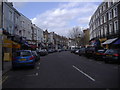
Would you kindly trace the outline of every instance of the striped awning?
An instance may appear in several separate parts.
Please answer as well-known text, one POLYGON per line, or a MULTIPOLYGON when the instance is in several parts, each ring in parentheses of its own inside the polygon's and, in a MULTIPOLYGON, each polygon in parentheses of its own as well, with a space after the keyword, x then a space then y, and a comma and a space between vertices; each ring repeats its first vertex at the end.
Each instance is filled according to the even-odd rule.
POLYGON ((110 39, 106 40, 103 44, 102 42, 103 46, 105 44, 110 44, 119 38, 112 38, 114 39, 110 39))

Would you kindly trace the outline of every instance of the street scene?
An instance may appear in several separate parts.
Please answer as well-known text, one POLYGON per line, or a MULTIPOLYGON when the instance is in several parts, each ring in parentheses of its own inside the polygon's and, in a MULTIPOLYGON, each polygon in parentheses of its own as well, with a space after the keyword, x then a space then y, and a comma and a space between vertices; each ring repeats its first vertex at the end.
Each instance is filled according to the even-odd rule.
POLYGON ((0 78, 0 89, 25 88, 106 88, 104 89, 120 88, 120 0, 100 1, 89 2, 86 0, 83 3, 81 0, 77 2, 71 2, 73 1, 67 2, 56 2, 51 0, 51 2, 37 1, 33 1, 27 2, 23 0, 19 2, 16 0, 10 1, 12 0, 3 0, 0 4, 0 78))
POLYGON ((59 52, 53 53, 41 58, 36 64, 34 69, 26 68, 21 68, 14 70, 11 71, 4 76, 8 78, 7 79, 3 84, 3 88, 115 88, 119 87, 118 65, 114 64, 105 64, 104 62, 100 61, 96 61, 92 59, 87 59, 87 58, 83 56, 79 56, 69 52, 70 51, 61 51, 63 52, 59 52))

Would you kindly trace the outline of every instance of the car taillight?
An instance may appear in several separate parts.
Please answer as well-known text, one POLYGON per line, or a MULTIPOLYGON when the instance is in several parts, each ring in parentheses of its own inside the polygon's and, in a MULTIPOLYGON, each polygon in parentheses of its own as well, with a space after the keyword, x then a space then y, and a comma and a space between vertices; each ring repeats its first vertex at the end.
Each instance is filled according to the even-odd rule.
POLYGON ((114 56, 119 56, 119 54, 114 54, 114 56))
POLYGON ((33 56, 28 59, 31 60, 32 60, 36 57, 33 56))
POLYGON ((105 53, 101 53, 101 55, 107 55, 105 53))

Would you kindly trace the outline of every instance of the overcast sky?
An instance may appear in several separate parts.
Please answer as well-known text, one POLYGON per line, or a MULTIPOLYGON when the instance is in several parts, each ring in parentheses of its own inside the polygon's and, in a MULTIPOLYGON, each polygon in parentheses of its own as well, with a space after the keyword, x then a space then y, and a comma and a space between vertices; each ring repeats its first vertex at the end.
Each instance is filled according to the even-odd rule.
POLYGON ((42 29, 44 29, 42 30, 48 29, 49 32, 53 31, 60 35, 67 36, 70 29, 76 26, 82 27, 84 28, 88 28, 89 26, 89 22, 90 18, 93 14, 101 2, 16 2, 15 4, 14 2, 14 7, 20 12, 30 19, 32 20, 32 22, 42 29))

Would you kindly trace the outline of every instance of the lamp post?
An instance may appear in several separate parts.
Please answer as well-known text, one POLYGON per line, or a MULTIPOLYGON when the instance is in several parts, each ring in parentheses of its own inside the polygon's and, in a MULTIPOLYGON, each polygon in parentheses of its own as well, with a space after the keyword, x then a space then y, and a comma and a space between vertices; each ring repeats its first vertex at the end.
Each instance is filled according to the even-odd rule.
POLYGON ((81 44, 81 34, 79 34, 78 37, 78 46, 82 45, 81 44))

